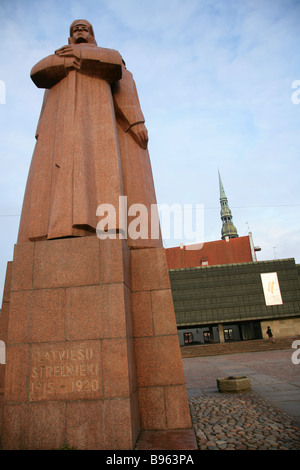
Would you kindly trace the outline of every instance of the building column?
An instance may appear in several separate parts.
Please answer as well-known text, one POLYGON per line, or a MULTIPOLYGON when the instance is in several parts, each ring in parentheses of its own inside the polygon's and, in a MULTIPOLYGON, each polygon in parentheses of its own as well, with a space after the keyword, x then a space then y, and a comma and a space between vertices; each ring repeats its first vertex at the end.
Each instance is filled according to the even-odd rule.
POLYGON ((224 335, 223 328, 222 324, 218 324, 218 331, 219 335, 220 343, 224 343, 224 335))

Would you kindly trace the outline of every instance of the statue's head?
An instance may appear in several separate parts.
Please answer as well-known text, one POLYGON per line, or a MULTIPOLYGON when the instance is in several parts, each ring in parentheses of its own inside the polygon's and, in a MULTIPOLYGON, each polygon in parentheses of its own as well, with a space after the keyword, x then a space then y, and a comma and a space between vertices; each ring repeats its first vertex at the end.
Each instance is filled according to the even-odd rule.
POLYGON ((93 28, 91 24, 86 20, 78 19, 80 20, 76 20, 71 24, 70 29, 70 34, 69 43, 72 44, 89 43, 96 44, 93 28))

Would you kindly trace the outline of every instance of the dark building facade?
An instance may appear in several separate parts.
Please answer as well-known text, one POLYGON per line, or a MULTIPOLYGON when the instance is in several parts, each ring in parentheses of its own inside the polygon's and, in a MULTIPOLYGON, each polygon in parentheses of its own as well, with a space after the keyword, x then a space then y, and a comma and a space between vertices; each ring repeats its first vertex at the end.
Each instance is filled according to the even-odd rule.
POLYGON ((267 326, 271 326, 274 336, 281 337, 300 335, 300 291, 299 268, 294 259, 277 260, 185 268, 169 270, 173 298, 180 343, 181 344, 232 341, 250 339, 256 339, 266 337, 265 333, 267 326))

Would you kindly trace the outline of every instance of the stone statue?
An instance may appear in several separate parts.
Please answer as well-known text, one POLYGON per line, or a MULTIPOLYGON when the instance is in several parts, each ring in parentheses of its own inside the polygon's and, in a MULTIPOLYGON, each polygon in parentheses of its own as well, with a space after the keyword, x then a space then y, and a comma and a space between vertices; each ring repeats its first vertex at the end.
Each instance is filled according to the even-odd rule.
MULTIPOLYGON (((150 161, 147 148, 148 135, 132 74, 127 70, 120 54, 114 50, 97 47, 92 26, 87 20, 76 20, 71 24, 69 44, 57 49, 55 53, 41 60, 31 69, 31 78, 37 87, 46 89, 36 133, 36 143, 29 172, 25 193, 17 243, 23 242, 79 236, 95 235, 98 219, 96 213, 99 204, 110 204, 119 210, 119 196, 127 196, 127 205, 144 204, 150 213, 150 206, 156 204, 156 199, 150 161)), ((134 247, 158 247, 162 245, 160 236, 155 239, 128 240, 128 245, 134 247)), ((119 231, 118 218, 114 230, 119 231)))
POLYGON ((137 220, 128 221, 127 237, 121 236, 124 229, 123 221, 116 217, 113 227, 99 229, 99 207, 110 205, 117 213, 126 198, 129 217, 134 217, 133 207, 139 206, 152 230, 152 207, 157 205, 147 145, 148 137, 133 77, 117 51, 97 47, 92 26, 86 20, 77 20, 71 24, 69 43, 36 64, 30 73, 36 86, 46 89, 36 133, 36 142, 25 192, 18 241, 15 246, 13 262, 9 264, 4 299, 5 326, 1 333, 7 344, 7 363, 5 367, 4 397, 0 401, 2 448, 9 450, 62 448, 65 442, 77 449, 96 450, 143 449, 162 438, 180 449, 197 449, 192 427, 183 371, 166 256, 160 236, 131 237, 129 227, 137 220), (100 230, 114 233, 120 236, 106 241, 98 240, 100 230))

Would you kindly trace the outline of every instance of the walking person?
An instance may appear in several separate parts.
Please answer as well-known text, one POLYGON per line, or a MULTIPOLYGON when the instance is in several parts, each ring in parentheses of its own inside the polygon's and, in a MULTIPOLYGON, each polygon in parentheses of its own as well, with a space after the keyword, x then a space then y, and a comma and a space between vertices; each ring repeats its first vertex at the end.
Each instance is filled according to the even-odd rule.
POLYGON ((267 329, 266 333, 268 336, 270 342, 271 340, 274 344, 275 341, 273 337, 273 336, 270 326, 268 326, 267 329))

